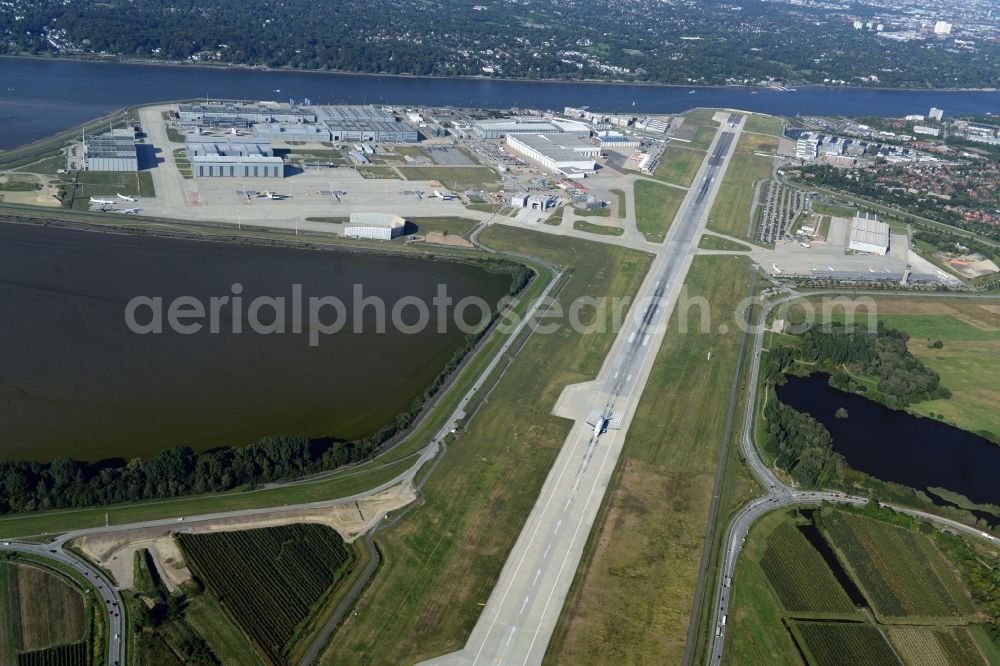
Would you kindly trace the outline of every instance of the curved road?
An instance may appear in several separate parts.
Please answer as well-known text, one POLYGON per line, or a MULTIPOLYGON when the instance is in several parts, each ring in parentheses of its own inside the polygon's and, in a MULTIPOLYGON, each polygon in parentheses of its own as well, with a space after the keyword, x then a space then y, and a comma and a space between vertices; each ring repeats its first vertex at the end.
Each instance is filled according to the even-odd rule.
POLYGON ((100 594, 100 598, 108 615, 108 664, 116 666, 125 662, 125 650, 123 600, 119 591, 111 582, 104 572, 69 551, 52 544, 28 544, 7 541, 2 543, 2 549, 9 552, 32 554, 41 558, 57 562, 72 569, 91 582, 95 590, 100 594))
MULTIPOLYGON (((707 662, 710 666, 721 664, 727 627, 723 621, 728 616, 731 594, 731 584, 740 550, 753 523, 764 514, 781 507, 827 502, 860 505, 867 504, 871 499, 832 491, 801 491, 783 483, 761 459, 752 438, 760 365, 759 361, 762 348, 767 317, 774 308, 789 301, 812 295, 794 293, 767 304, 760 315, 756 327, 746 406, 742 427, 741 447, 745 461, 755 475, 767 488, 767 493, 745 505, 733 519, 728 527, 724 541, 725 546, 720 574, 716 583, 714 624, 711 634, 707 662)), ((896 511, 1000 544, 998 538, 956 521, 920 511, 886 503, 881 504, 896 511)))

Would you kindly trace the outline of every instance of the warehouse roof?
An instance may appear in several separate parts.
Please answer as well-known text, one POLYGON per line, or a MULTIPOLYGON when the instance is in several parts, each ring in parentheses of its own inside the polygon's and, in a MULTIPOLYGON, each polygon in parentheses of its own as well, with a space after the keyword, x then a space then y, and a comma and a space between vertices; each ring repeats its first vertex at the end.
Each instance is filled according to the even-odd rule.
POLYGON ((859 214, 854 217, 852 222, 850 242, 866 243, 871 245, 887 247, 889 243, 889 225, 879 221, 875 215, 870 217, 866 214, 859 214))
POLYGON ((406 221, 404 218, 398 215, 388 213, 366 212, 356 212, 350 214, 349 224, 360 226, 383 227, 396 228, 404 226, 406 221))
POLYGON ((516 141, 538 152, 555 161, 576 161, 588 156, 584 153, 594 153, 597 148, 572 134, 564 133, 553 134, 549 133, 536 134, 532 133, 508 137, 508 141, 516 141))

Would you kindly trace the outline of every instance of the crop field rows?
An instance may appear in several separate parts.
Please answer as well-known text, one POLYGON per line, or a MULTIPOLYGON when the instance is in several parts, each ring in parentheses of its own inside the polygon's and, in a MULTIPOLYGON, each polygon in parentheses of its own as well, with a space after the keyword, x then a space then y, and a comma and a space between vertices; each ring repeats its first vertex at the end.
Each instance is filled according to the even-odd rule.
POLYGON ((936 666, 942 664, 948 664, 954 666, 962 666, 984 662, 984 657, 977 647, 968 629, 964 627, 952 627, 940 628, 909 626, 897 626, 889 629, 889 636, 903 660, 912 666, 936 666))
POLYGON ((932 618, 960 618, 974 614, 974 608, 959 579, 933 543, 922 535, 866 517, 835 511, 824 518, 824 524, 837 546, 845 555, 867 597, 874 604, 876 615, 888 618, 912 616, 932 618))
POLYGON ((901 663, 878 629, 867 623, 795 622, 792 627, 801 647, 812 659, 811 663, 817 666, 884 666, 901 663))
POLYGON ((17 666, 86 666, 88 659, 87 645, 83 642, 68 644, 19 654, 17 660, 17 666))
POLYGON ((342 579, 353 564, 354 554, 337 532, 324 525, 296 524, 287 526, 210 534, 180 534, 178 538, 190 564, 208 588, 216 594, 243 629, 272 660, 281 663, 289 650, 299 628, 308 618, 313 607, 335 583, 342 579))
POLYGON ((793 612, 853 613, 855 609, 850 599, 821 556, 808 542, 797 528, 787 523, 782 523, 770 535, 764 555, 760 563, 769 581, 786 609, 793 612))

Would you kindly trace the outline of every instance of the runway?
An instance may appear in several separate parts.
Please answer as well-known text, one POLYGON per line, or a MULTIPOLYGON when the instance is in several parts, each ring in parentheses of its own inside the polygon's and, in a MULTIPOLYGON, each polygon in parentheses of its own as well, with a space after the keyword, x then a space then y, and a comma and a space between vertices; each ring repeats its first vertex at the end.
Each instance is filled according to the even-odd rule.
POLYGON ((585 405, 561 450, 484 609, 463 650, 430 660, 427 664, 540 664, 578 565, 585 544, 618 459, 627 430, 651 368, 690 263, 697 251, 696 241, 704 225, 743 119, 736 114, 719 130, 708 155, 669 232, 665 244, 660 247, 623 327, 619 332, 597 379, 585 385, 585 405), (609 419, 607 431, 598 434, 594 426, 603 418, 609 419))

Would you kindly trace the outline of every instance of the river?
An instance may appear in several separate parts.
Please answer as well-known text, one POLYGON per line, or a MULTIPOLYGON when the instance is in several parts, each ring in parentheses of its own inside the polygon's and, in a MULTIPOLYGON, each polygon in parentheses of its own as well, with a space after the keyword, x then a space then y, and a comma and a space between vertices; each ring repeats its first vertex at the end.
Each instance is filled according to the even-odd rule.
MULTIPOLYGON (((187 445, 199 450, 224 445, 245 445, 265 436, 287 434, 357 438, 374 432, 403 412, 466 342, 465 333, 450 322, 439 331, 436 316, 430 326, 412 332, 392 326, 391 306, 410 296, 429 304, 442 284, 456 303, 465 296, 479 296, 493 304, 508 291, 511 277, 462 263, 394 256, 123 235, 0 223, 0 444, 0 460, 47 460, 64 454, 84 460, 142 457, 171 446, 187 445), (205 321, 201 331, 134 332, 126 324, 126 305, 135 297, 162 298, 161 314, 178 295, 209 305, 212 297, 233 297, 239 283, 242 308, 223 307, 215 333, 205 321), (347 306, 343 333, 317 336, 318 345, 310 345, 308 316, 300 334, 292 330, 295 285, 300 284, 305 305, 309 296, 336 297, 347 306), (283 299, 289 333, 251 332, 251 304, 257 295, 283 299), (379 298, 389 307, 385 333, 376 332, 377 306, 355 311, 354 285, 362 284, 364 298, 379 298), (363 333, 354 333, 354 321, 364 321, 363 333)), ((254 321, 273 322, 275 311, 264 302, 254 321)), ((141 323, 153 322, 152 308, 143 307, 134 318, 141 323)), ((416 323, 416 310, 402 310, 404 323, 416 323)), ((337 315, 327 308, 321 320, 330 324, 337 315)))
POLYGON ((695 107, 728 107, 764 113, 789 115, 800 114, 898 116, 915 113, 925 114, 932 105, 944 109, 947 114, 1000 112, 1000 92, 940 91, 910 91, 811 86, 788 92, 740 87, 694 88, 665 86, 499 80, 400 77, 158 65, 149 65, 0 57, 0 150, 42 138, 127 105, 196 97, 288 100, 310 98, 314 104, 377 103, 501 108, 518 107, 561 110, 565 106, 584 106, 607 112, 672 113, 695 107))
POLYGON ((787 383, 776 388, 778 399, 797 410, 812 415, 830 431, 834 450, 843 456, 850 467, 880 479, 922 490, 930 488, 946 488, 981 504, 1000 504, 1000 447, 972 433, 932 419, 918 417, 904 411, 893 410, 859 395, 842 392, 828 385, 828 375, 817 373, 806 377, 787 376, 787 383), (848 411, 848 418, 837 418, 835 412, 842 407, 848 411))

